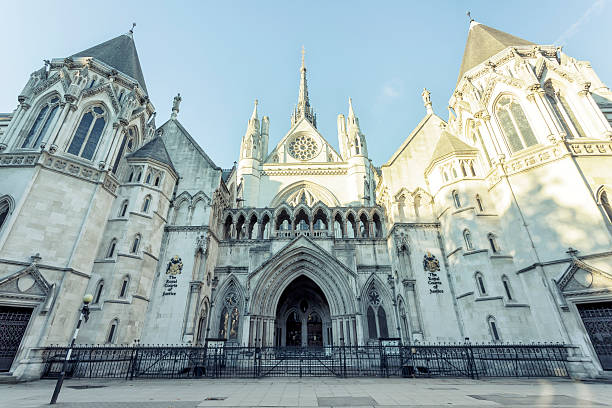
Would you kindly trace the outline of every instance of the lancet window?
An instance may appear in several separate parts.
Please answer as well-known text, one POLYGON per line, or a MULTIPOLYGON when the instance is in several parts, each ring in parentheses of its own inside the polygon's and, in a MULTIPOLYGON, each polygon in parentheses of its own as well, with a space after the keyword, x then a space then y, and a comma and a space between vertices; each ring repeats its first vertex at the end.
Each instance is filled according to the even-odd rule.
POLYGON ((51 129, 50 128, 52 122, 59 110, 59 105, 60 99, 56 95, 48 99, 41 107, 35 120, 21 146, 21 148, 38 148, 45 137, 51 129))
POLYGON ((546 96, 551 105, 556 117, 563 128, 568 138, 577 137, 586 137, 586 136, 581 126, 564 96, 562 94, 551 89, 548 89, 546 96))
POLYGON ((67 152, 74 155, 80 156, 91 161, 95 152, 106 124, 106 112, 101 106, 92 106, 83 115, 74 135, 67 152))
POLYGON ((373 283, 367 292, 367 300, 368 304, 366 313, 368 325, 368 337, 371 339, 385 338, 389 336, 386 313, 384 309, 379 291, 373 283))
POLYGON ((238 334, 240 318, 240 303, 238 294, 234 284, 231 284, 222 300, 222 311, 220 316, 219 329, 219 338, 223 338, 229 340, 238 340, 238 334))
POLYGON ((512 153, 517 152, 533 145, 537 144, 536 138, 521 106, 512 95, 504 95, 496 102, 495 111, 504 135, 512 153))

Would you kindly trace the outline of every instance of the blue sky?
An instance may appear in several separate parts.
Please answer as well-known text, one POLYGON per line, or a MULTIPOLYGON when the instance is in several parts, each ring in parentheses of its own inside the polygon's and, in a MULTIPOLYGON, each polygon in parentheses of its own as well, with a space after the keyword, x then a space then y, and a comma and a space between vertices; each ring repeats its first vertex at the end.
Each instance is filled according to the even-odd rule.
POLYGON ((468 31, 467 9, 480 22, 536 43, 563 45, 565 52, 574 57, 589 60, 604 83, 612 83, 612 69, 609 40, 612 36, 612 0, 558 1, 328 1, 120 1, 90 2, 82 1, 15 1, 4 4, 0 25, 3 60, 0 93, 0 112, 10 112, 16 105, 16 98, 32 71, 42 66, 42 60, 67 56, 128 31, 135 20, 135 39, 150 96, 158 112, 158 126, 169 118, 173 96, 179 91, 183 98, 179 119, 218 165, 227 169, 238 158, 240 141, 251 113, 254 99, 259 99, 259 113, 270 116, 271 127, 270 136, 271 149, 289 130, 291 112, 297 99, 301 45, 305 46, 311 104, 317 110, 319 130, 333 146, 337 147, 336 116, 348 111, 347 100, 351 96, 375 166, 386 162, 425 114, 420 95, 424 86, 431 90, 435 113, 446 119, 448 101, 455 85, 468 31))

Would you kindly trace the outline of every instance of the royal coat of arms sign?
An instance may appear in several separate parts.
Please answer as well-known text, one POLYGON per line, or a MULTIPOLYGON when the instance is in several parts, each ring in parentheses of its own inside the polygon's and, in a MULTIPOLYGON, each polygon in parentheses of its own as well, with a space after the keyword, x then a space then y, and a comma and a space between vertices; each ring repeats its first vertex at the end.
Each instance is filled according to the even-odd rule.
POLYGON ((181 274, 183 266, 182 259, 178 256, 174 256, 170 261, 167 266, 166 274, 171 275, 176 275, 181 274))

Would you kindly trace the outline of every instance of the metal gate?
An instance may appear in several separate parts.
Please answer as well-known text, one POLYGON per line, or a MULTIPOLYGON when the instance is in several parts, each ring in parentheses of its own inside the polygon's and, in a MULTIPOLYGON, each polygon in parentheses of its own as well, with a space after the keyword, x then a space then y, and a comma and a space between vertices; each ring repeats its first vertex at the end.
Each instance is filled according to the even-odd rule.
POLYGON ((9 371, 12 364, 24 334, 33 309, 0 306, 0 371, 9 371))
POLYGON ((603 302, 599 303, 577 304, 577 307, 586 329, 602 366, 603 370, 612 370, 612 302, 603 302))

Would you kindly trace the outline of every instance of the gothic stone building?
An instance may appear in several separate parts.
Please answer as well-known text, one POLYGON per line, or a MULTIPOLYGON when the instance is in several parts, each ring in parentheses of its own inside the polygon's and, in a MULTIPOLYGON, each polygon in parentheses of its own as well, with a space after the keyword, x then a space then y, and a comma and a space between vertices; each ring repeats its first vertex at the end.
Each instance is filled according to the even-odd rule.
POLYGON ((19 379, 37 378, 41 371, 40 349, 50 344, 67 344, 76 324, 83 294, 93 293, 90 320, 81 328, 78 343, 113 344, 153 343, 194 344, 220 337, 239 345, 286 346, 364 345, 383 337, 400 338, 404 342, 561 342, 576 348, 572 374, 592 377, 612 368, 612 244, 612 127, 612 94, 587 62, 574 59, 553 46, 539 45, 472 21, 458 79, 445 121, 433 111, 427 89, 422 93, 426 114, 387 162, 378 166, 369 161, 367 142, 350 98, 347 115, 337 115, 338 150, 317 130, 317 118, 310 103, 306 67, 302 58, 297 106, 280 142, 269 147, 270 119, 255 106, 240 145, 238 164, 225 171, 213 162, 178 120, 180 96, 175 97, 171 118, 158 127, 131 32, 65 58, 53 59, 31 74, 12 113, 0 115, 0 369, 19 379))

